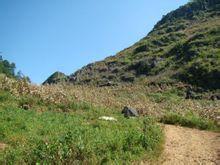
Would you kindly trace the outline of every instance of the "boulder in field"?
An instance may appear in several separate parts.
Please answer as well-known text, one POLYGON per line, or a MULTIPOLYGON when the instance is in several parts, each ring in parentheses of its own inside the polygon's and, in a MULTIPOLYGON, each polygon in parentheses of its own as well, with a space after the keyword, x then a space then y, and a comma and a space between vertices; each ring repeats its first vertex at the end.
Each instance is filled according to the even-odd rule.
POLYGON ((138 112, 134 109, 126 106, 127 107, 124 107, 123 111, 122 109, 122 114, 124 114, 124 117, 138 117, 139 116, 138 112))

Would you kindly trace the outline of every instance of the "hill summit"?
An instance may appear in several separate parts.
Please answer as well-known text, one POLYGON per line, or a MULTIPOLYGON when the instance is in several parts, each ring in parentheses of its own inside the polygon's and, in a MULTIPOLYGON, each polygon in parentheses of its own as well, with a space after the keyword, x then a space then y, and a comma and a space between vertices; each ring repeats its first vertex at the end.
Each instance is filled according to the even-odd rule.
POLYGON ((67 76, 63 73, 58 71, 54 73, 44 82, 43 81, 43 85, 47 84, 62 83, 69 81, 68 80, 68 76, 67 76))
MULTIPOLYGON (((123 83, 130 83, 141 82, 156 83, 167 82, 165 83, 181 82, 206 89, 220 89, 220 0, 194 0, 180 7, 176 10, 169 13, 159 21, 148 35, 130 47, 118 53, 114 56, 109 57, 101 61, 89 64, 69 76, 64 76, 69 83, 78 84, 91 84, 101 86, 117 85, 123 83)), ((48 83, 58 83, 55 77, 54 81, 45 81, 48 83)))

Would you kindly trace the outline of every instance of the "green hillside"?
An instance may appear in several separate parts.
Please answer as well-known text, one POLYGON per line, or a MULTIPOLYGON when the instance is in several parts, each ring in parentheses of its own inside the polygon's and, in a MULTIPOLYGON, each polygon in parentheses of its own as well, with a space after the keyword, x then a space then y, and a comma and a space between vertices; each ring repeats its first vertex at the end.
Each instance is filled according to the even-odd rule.
POLYGON ((132 46, 118 53, 114 56, 109 57, 104 60, 87 65, 73 74, 68 79, 68 81, 74 84, 91 84, 101 86, 117 85, 123 83, 139 82, 156 83, 166 82, 167 84, 181 81, 188 84, 206 89, 220 89, 220 9, 220 2, 217 0, 194 0, 174 11, 170 12, 159 21, 148 35, 132 46))

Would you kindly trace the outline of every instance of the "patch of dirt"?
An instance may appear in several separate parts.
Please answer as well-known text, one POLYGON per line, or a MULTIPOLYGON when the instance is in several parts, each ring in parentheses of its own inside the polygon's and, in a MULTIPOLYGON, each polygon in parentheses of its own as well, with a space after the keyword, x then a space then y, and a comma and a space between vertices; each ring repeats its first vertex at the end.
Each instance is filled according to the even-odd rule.
POLYGON ((7 146, 6 144, 2 143, 0 143, 0 150, 4 150, 7 146))
POLYGON ((218 133, 211 132, 207 131, 204 131, 182 127, 169 125, 165 125, 165 135, 166 141, 165 143, 164 152, 161 159, 158 163, 158 164, 169 165, 194 165, 202 164, 215 165, 220 164, 220 134, 218 133))

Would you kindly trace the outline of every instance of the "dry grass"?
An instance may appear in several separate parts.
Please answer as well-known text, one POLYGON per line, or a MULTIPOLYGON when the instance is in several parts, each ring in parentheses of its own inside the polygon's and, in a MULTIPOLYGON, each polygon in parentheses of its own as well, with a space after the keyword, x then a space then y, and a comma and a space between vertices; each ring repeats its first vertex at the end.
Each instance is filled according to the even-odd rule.
POLYGON ((167 85, 163 86, 152 86, 134 85, 126 85, 110 87, 103 87, 99 88, 92 86, 61 85, 54 85, 40 86, 29 84, 25 81, 21 81, 13 80, 3 76, 1 76, 0 81, 0 89, 8 91, 14 95, 18 96, 22 96, 29 95, 39 98, 46 102, 51 103, 57 104, 62 103, 66 103, 74 100, 79 101, 90 103, 95 106, 106 107, 111 109, 120 110, 125 106, 130 106, 136 108, 141 114, 148 115, 161 116, 169 112, 175 112, 180 114, 184 114, 192 111, 198 114, 203 117, 214 119, 216 118, 220 111, 220 101, 200 100, 187 100, 182 96, 177 94, 179 89, 184 85, 182 84, 178 84, 171 86, 167 85))
POLYGON ((125 86, 111 87, 107 87, 99 88, 88 86, 65 86, 63 91, 68 91, 70 95, 75 97, 78 100, 92 103, 93 104, 101 106, 108 107, 120 110, 126 105, 136 108, 140 113, 148 115, 160 116, 163 115, 169 111, 170 112, 185 113, 191 111, 197 112, 201 116, 210 118, 215 119, 220 109, 220 101, 196 100, 187 100, 180 96, 174 95, 167 96, 165 92, 167 91, 168 94, 172 92, 173 87, 169 86, 162 88, 157 86, 151 87, 124 85, 125 86))
POLYGON ((5 77, 7 76, 1 75, 0 78, 0 89, 3 90, 7 91, 11 93, 16 96, 25 96, 29 95, 40 98, 41 99, 46 102, 58 104, 56 103, 64 103, 69 101, 70 99, 61 86, 40 86, 32 84, 29 83, 23 80, 16 80, 5 77))

